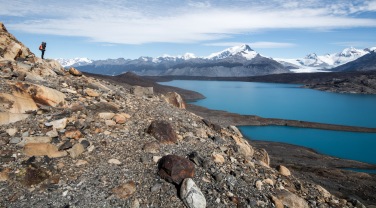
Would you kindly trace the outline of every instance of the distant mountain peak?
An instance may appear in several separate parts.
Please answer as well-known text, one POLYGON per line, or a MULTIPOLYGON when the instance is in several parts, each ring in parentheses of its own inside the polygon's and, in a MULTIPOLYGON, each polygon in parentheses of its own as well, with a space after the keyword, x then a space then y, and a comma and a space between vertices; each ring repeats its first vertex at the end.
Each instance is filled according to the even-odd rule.
POLYGON ((311 53, 307 55, 306 55, 305 59, 317 59, 318 57, 316 53, 311 53))
POLYGON ((215 53, 213 53, 206 58, 215 60, 224 59, 233 56, 241 56, 247 59, 248 60, 250 60, 254 58, 259 54, 249 46, 250 45, 244 44, 240 45, 231 47, 219 52, 215 53))
POLYGON ((349 47, 351 48, 346 48, 338 55, 342 56, 347 57, 355 56, 364 55, 365 50, 360 50, 353 47, 349 47))

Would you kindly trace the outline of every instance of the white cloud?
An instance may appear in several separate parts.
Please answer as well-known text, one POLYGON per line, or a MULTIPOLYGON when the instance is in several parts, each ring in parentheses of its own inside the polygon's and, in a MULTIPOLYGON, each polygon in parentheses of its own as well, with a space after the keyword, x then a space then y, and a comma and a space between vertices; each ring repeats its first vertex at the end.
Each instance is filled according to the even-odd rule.
MULTIPOLYGON (((9 5, 0 10, 0 15, 12 16, 11 11, 17 16, 24 17, 21 21, 12 23, 6 26, 11 29, 30 33, 85 37, 92 41, 119 44, 138 44, 156 42, 162 42, 181 43, 219 40, 234 35, 269 29, 327 29, 361 27, 376 27, 376 19, 355 18, 346 15, 351 9, 358 12, 372 9, 375 5, 375 1, 367 1, 363 3, 354 4, 348 0, 336 1, 332 4, 325 1, 309 0, 302 2, 294 0, 285 1, 279 0, 274 0, 275 5, 271 8, 270 4, 257 4, 253 2, 239 0, 225 3, 217 3, 213 1, 189 1, 185 4, 178 1, 118 1, 88 0, 71 2, 67 0, 62 3, 45 3, 41 0, 35 1, 25 0, 27 6, 20 6, 22 1, 13 0, 11 4, 1 3, 5 0, 0 0, 0 5, 9 5)), ((276 43, 258 43, 265 46, 276 47, 276 43)))

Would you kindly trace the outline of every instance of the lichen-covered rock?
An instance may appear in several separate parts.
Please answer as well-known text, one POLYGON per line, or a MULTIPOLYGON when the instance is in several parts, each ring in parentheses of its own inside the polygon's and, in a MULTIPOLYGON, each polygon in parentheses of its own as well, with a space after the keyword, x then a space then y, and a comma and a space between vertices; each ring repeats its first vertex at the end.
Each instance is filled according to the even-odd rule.
POLYGON ((130 93, 135 95, 138 96, 152 96, 154 94, 153 89, 153 87, 145 87, 137 86, 133 86, 132 88, 131 86, 130 93))

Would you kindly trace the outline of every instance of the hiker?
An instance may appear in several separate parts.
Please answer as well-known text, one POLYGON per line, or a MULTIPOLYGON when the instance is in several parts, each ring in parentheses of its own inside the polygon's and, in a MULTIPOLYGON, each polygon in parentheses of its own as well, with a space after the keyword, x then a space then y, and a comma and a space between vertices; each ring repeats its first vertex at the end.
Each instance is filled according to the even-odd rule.
POLYGON ((44 59, 44 54, 46 47, 46 42, 42 42, 40 46, 39 45, 39 50, 41 50, 41 58, 44 59))

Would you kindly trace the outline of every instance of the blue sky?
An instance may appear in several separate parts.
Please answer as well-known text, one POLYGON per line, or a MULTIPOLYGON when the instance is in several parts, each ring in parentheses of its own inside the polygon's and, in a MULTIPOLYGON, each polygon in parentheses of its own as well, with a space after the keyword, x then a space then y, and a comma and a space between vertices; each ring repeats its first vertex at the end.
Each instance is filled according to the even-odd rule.
POLYGON ((299 58, 313 52, 319 55, 338 52, 347 47, 363 48, 376 46, 376 0, 231 0, 93 0, 66 0, 62 1, 42 0, 0 0, 0 21, 4 23, 7 29, 34 52, 39 55, 38 47, 41 41, 47 42, 46 58, 64 58, 87 57, 93 59, 119 58, 120 57, 133 59, 142 56, 182 55, 188 52, 200 56, 205 56, 232 46, 243 44, 248 44, 255 50, 263 55, 278 58, 299 58))

